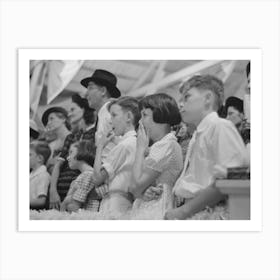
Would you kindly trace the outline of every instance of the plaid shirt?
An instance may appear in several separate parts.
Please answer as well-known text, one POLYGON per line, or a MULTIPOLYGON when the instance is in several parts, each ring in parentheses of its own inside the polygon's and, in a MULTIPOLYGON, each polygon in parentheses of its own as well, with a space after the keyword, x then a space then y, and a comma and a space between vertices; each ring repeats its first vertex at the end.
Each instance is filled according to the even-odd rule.
POLYGON ((78 170, 73 170, 69 168, 67 159, 69 151, 71 145, 77 141, 82 140, 80 139, 89 140, 95 142, 95 127, 93 127, 88 130, 83 132, 84 131, 80 131, 74 134, 69 134, 66 138, 60 154, 59 157, 60 158, 64 161, 60 169, 60 173, 57 184, 57 190, 60 196, 61 200, 65 200, 64 199, 69 189, 71 182, 73 182, 77 177, 80 173, 78 170))
POLYGON ((68 193, 67 196, 71 196, 72 198, 73 199, 81 203, 82 203, 82 208, 87 209, 85 210, 97 211, 99 210, 100 202, 100 198, 94 190, 95 186, 92 179, 93 171, 86 171, 82 173, 72 182, 68 193))

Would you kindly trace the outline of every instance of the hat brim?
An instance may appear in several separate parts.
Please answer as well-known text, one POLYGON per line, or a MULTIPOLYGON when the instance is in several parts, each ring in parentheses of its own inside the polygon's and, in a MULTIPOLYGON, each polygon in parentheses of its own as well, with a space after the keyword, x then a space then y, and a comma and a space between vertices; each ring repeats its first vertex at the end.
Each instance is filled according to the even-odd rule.
POLYGON ((107 87, 109 92, 110 92, 111 97, 116 98, 117 98, 121 96, 121 93, 119 89, 115 86, 107 82, 106 80, 98 78, 91 77, 87 77, 80 82, 82 86, 84 86, 86 89, 88 86, 89 82, 93 82, 107 87))
POLYGON ((65 117, 67 120, 67 115, 68 115, 67 111, 61 107, 52 107, 48 109, 43 113, 42 118, 42 122, 44 126, 46 126, 48 122, 48 117, 50 114, 55 112, 56 113, 62 113, 65 117))

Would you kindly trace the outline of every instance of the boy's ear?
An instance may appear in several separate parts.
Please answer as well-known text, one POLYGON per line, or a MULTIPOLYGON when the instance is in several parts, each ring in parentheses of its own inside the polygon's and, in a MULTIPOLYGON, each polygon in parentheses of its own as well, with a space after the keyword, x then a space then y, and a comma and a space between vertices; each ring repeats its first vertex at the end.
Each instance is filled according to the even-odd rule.
POLYGON ((205 95, 205 99, 207 106, 209 103, 209 105, 214 103, 214 93, 212 91, 208 90, 206 90, 204 94, 205 95))

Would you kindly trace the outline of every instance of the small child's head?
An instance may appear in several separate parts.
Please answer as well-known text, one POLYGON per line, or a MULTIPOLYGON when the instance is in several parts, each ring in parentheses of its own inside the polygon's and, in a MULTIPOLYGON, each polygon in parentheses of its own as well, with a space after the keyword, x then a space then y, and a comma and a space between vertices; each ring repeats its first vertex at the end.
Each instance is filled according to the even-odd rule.
POLYGON ((42 165, 45 165, 51 154, 51 151, 49 146, 47 142, 43 141, 34 141, 30 143, 30 169, 33 169, 42 165))
POLYGON ((79 169, 81 165, 82 161, 83 162, 91 166, 93 166, 95 157, 95 149, 94 144, 92 141, 86 140, 83 140, 76 142, 71 145, 69 151, 69 155, 67 159, 68 161, 69 167, 72 169, 79 169))
POLYGON ((158 125, 156 124, 163 124, 171 127, 180 124, 181 118, 178 106, 174 98, 169 95, 165 93, 155 93, 157 94, 150 95, 143 98, 140 102, 141 113, 142 117, 141 120, 146 130, 151 138, 153 139, 153 133, 158 125))
POLYGON ((221 107, 223 103, 224 93, 224 89, 223 82, 219 79, 211 75, 196 75, 189 79, 188 81, 184 82, 180 88, 181 97, 180 100, 180 111, 182 118, 184 122, 189 124, 193 124, 197 126, 200 122, 209 112, 216 111, 221 107))
POLYGON ((137 129, 141 115, 140 116, 139 104, 137 99, 132 97, 121 97, 121 98, 114 100, 109 104, 108 109, 110 112, 112 121, 112 125, 115 135, 120 136, 118 135, 123 135, 129 130, 133 129, 137 129))

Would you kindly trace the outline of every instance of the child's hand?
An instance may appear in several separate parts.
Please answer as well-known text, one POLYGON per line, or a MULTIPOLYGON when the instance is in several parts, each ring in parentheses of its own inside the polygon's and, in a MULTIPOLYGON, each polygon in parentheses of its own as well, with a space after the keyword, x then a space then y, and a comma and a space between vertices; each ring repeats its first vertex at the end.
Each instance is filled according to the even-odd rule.
POLYGON ((141 121, 139 123, 139 128, 137 134, 137 147, 142 148, 147 149, 149 144, 149 138, 141 121))
POLYGON ((147 189, 144 193, 143 196, 143 200, 147 201, 154 200, 158 199, 161 195, 163 191, 163 187, 162 185, 158 185, 156 186, 152 186, 147 189))
POLYGON ((49 207, 51 209, 55 209, 59 210, 60 208, 60 202, 61 204, 59 193, 58 195, 57 191, 50 191, 49 207))
POLYGON ((98 140, 97 146, 101 147, 99 148, 103 148, 111 141, 112 141, 115 136, 113 131, 111 131, 107 134, 102 134, 100 138, 98 140))

